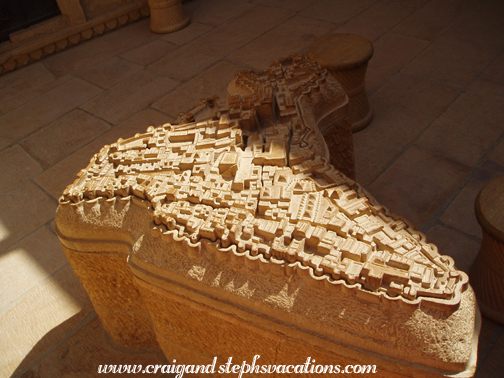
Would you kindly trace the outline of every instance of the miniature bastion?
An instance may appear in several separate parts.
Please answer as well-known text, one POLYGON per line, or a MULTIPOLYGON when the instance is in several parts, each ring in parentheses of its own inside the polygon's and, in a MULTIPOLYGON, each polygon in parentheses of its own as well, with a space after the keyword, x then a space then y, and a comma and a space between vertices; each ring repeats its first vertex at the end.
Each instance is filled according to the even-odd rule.
POLYGON ((262 364, 301 364, 309 356, 322 365, 377 364, 376 377, 470 377, 474 376, 480 320, 475 298, 466 274, 456 269, 452 258, 444 256, 404 219, 391 213, 350 177, 354 175, 351 126, 347 121, 348 97, 336 79, 317 63, 297 54, 276 62, 261 72, 240 71, 229 85, 227 101, 211 98, 178 118, 180 123, 148 128, 145 132, 103 147, 62 194, 56 216, 57 231, 65 253, 91 299, 106 330, 117 344, 134 348, 161 348, 167 357, 188 364, 210 364, 215 355, 223 364, 231 355, 235 361, 251 361, 257 353, 262 364))

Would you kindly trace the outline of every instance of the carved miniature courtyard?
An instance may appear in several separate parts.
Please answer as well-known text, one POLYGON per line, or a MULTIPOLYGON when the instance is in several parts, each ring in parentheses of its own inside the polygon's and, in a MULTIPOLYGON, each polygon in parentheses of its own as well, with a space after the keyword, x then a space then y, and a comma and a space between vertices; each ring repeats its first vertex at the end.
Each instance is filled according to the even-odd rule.
MULTIPOLYGON (((330 152, 321 147, 320 137, 287 106, 269 117, 283 121, 269 127, 266 113, 254 116, 243 103, 239 112, 224 112, 225 102, 202 103, 195 121, 185 114, 176 123, 178 112, 194 108, 200 99, 218 93, 223 100, 235 73, 247 67, 259 70, 278 58, 305 49, 311 41, 301 41, 290 51, 278 51, 272 56, 253 55, 253 42, 239 46, 247 60, 234 51, 208 68, 192 67, 195 76, 173 78, 174 85, 161 73, 165 93, 134 95, 123 90, 137 78, 152 76, 153 68, 169 61, 153 62, 148 71, 117 71, 118 83, 96 81, 94 68, 70 69, 69 77, 60 77, 62 90, 79 84, 81 96, 90 96, 70 110, 70 116, 54 114, 36 133, 10 137, 13 142, 1 151, 14 164, 22 160, 27 171, 14 170, 4 184, 8 200, 3 206, 4 242, 6 251, 0 261, 10 268, 24 249, 41 268, 30 262, 10 270, 2 327, 8 324, 6 376, 55 376, 59 373, 95 375, 94 363, 167 363, 161 352, 128 351, 118 346, 102 329, 101 323, 60 250, 52 262, 35 251, 41 249, 59 249, 52 220, 58 197, 101 146, 108 145, 84 172, 86 177, 64 193, 64 203, 90 202, 85 212, 143 204, 150 206, 149 241, 154 244, 176 239, 188 249, 190 259, 212 258, 247 275, 257 271, 262 280, 302 280, 329 292, 337 281, 350 290, 347 294, 368 302, 369 311, 390 302, 448 304, 443 311, 460 301, 460 296, 467 291, 467 272, 479 248, 478 224, 471 226, 473 200, 470 195, 502 170, 502 132, 493 126, 502 113, 498 105, 503 96, 498 76, 488 76, 499 63, 498 50, 477 75, 465 80, 437 83, 430 72, 412 74, 413 64, 406 62, 389 74, 390 61, 378 52, 389 43, 407 42, 410 59, 424 60, 421 50, 443 42, 441 33, 431 41, 410 37, 403 27, 376 36, 366 35, 375 45, 377 64, 371 60, 366 85, 376 118, 370 126, 354 134, 356 182, 329 166, 330 152), (494 98, 483 96, 487 104, 482 114, 489 139, 479 153, 458 150, 447 143, 440 152, 429 137, 446 118, 464 110, 467 101, 481 101, 480 93, 492 94, 494 98), (110 126, 92 130, 85 139, 47 153, 54 142, 43 135, 64 126, 79 129, 66 119, 95 118, 110 126), (11 210, 27 192, 38 212, 24 218, 25 229, 13 228, 17 221, 11 210), (407 223, 379 206, 378 202, 406 218, 438 246, 439 253, 407 223), (21 341, 20 319, 26 319, 32 330, 21 341), (129 105, 113 109, 108 97, 116 95, 129 105), (40 298, 38 311, 29 310, 34 298, 40 298), (160 166, 159 161, 170 161, 170 166, 160 166), (284 262, 275 268, 268 261, 284 262), (38 275, 24 274, 37 269, 38 275)), ((193 3, 189 33, 200 34, 191 40, 152 37, 153 46, 171 43, 184 51, 220 30, 251 19, 279 26, 266 33, 262 43, 291 25, 285 15, 294 15, 301 29, 322 35, 339 30, 335 22, 318 20, 314 5, 296 11, 243 2, 216 27, 193 3), (276 15, 274 21, 264 20, 265 10, 276 15)), ((483 318, 476 377, 497 376, 503 327, 483 318)), ((18 117, 46 93, 29 85, 22 98, 11 93, 0 104, 5 122, 18 117)), ((424 8, 378 3, 364 11, 363 16, 383 6, 404 11, 404 21, 424 8)), ((55 57, 46 64, 30 67, 35 73, 46 70, 54 77, 65 70, 55 57)), ((123 53, 94 64, 124 64, 136 55, 123 53)), ((466 17, 477 17, 486 9, 483 4, 453 21, 453 29, 466 17)), ((359 14, 346 20, 348 31, 367 34, 357 29, 359 14)), ((66 65, 84 44, 66 52, 66 65)), ((61 87, 44 89, 54 96, 61 87)), ((126 33, 134 24, 111 33, 126 33)), ((202 271, 194 270, 189 274, 199 278, 202 271)), ((464 133, 449 134, 454 141, 464 133)), ((23 80, 13 72, 10 80, 23 80)), ((37 110, 44 116, 42 103, 37 110)), ((392 309, 386 316, 397 316, 392 309)), ((164 261, 152 261, 160 267, 164 261)))

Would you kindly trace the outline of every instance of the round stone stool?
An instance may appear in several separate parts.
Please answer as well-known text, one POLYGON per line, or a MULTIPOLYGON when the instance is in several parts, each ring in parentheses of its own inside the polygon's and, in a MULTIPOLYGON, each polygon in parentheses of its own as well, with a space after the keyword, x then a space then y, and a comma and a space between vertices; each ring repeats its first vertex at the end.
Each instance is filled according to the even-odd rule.
POLYGON ((476 198, 475 209, 477 219, 482 228, 483 233, 483 237, 480 251, 470 271, 470 281, 476 293, 478 302, 482 312, 485 316, 497 322, 504 324, 504 175, 489 182, 481 191, 476 198))
POLYGON ((150 28, 152 32, 159 33, 169 33, 177 31, 183 28, 189 24, 190 20, 184 10, 182 4, 182 0, 147 0, 150 8, 150 28))
POLYGON ((318 39, 311 44, 308 49, 308 56, 312 59, 318 62, 332 74, 339 81, 349 97, 349 121, 354 132, 363 129, 372 121, 373 113, 369 105, 368 99, 365 90, 365 75, 368 62, 372 56, 374 51, 372 44, 366 38, 353 34, 333 34, 318 39))

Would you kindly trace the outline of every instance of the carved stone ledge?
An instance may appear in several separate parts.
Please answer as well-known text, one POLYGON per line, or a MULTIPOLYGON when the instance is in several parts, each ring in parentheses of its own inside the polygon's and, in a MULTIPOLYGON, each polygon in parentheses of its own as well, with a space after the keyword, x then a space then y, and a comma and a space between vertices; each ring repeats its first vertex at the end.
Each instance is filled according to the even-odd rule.
MULTIPOLYGON (((377 377, 440 377, 444 376, 471 377, 475 371, 480 319, 475 297, 466 274, 455 269, 453 259, 439 254, 435 246, 426 242, 426 236, 379 203, 357 183, 329 164, 329 152, 319 129, 327 119, 336 120, 348 101, 343 89, 318 64, 298 55, 277 62, 262 72, 239 72, 228 90, 227 105, 215 98, 205 101, 179 118, 185 122, 148 128, 146 132, 104 147, 64 192, 55 217, 58 235, 70 262, 85 287, 107 331, 118 344, 133 347, 161 347, 168 358, 191 364, 208 363, 216 355, 223 364, 231 356, 238 361, 251 361, 255 354, 261 354, 261 364, 300 364, 310 356, 322 364, 377 364, 377 377)), ((344 116, 341 122, 330 124, 351 134, 344 116)))
POLYGON ((117 10, 92 19, 88 21, 67 27, 44 37, 31 42, 23 43, 22 41, 12 44, 14 48, 10 48, 3 52, 0 51, 0 75, 34 62, 54 53, 64 50, 72 46, 116 29, 141 18, 149 16, 150 10, 146 1, 141 1, 121 8, 117 10))

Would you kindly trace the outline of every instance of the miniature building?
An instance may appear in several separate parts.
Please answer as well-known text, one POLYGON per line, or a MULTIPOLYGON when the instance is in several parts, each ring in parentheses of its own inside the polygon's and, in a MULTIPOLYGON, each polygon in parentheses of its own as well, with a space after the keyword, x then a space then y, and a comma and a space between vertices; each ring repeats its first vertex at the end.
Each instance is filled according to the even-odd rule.
POLYGON ((377 363, 379 377, 439 377, 451 374, 467 378, 474 374, 480 321, 475 299, 466 274, 455 269, 452 258, 439 255, 436 246, 426 243, 424 235, 377 203, 362 187, 329 164, 326 148, 317 127, 321 117, 306 105, 320 100, 326 116, 324 98, 332 89, 314 78, 319 66, 300 57, 279 61, 262 73, 241 72, 231 86, 242 93, 228 98, 228 108, 216 99, 183 116, 188 120, 196 115, 213 114, 210 118, 173 125, 167 124, 104 147, 79 174, 77 180, 64 191, 56 216, 57 230, 65 253, 88 293, 108 332, 118 344, 133 347, 161 347, 167 356, 188 363, 208 364, 215 355, 224 362, 230 356, 239 361, 250 360, 259 353, 263 364, 297 364, 310 356, 325 364, 377 363), (245 93, 250 83, 259 83, 252 93, 245 93))

